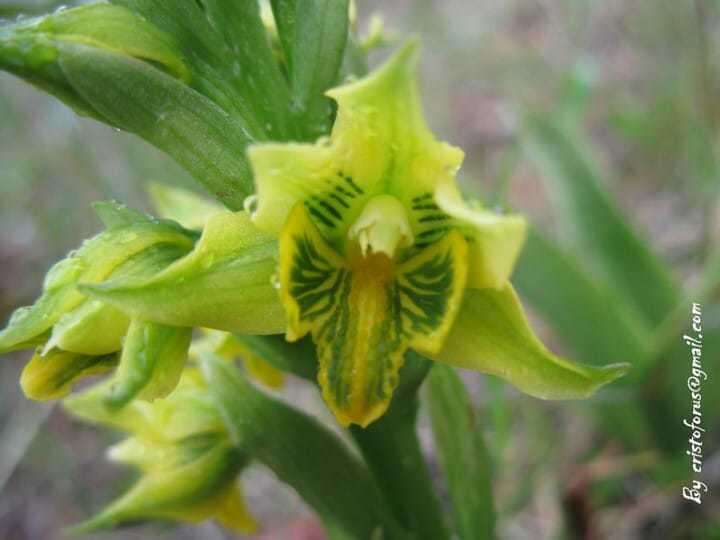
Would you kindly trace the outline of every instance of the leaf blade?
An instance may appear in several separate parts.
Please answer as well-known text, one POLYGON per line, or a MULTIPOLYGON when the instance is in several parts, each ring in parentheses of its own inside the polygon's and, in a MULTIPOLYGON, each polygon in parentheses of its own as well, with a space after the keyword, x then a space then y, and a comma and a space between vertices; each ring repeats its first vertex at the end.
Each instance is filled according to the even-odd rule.
POLYGON ((490 459, 483 437, 483 433, 474 416, 473 407, 463 383, 452 368, 442 365, 435 365, 428 376, 428 400, 434 438, 437 446, 439 459, 445 476, 453 506, 453 517, 460 538, 477 538, 490 539, 494 537, 495 517, 493 508, 490 459))
POLYGON ((617 290, 631 302, 642 316, 653 326, 660 324, 678 301, 677 286, 663 264, 631 227, 604 189, 589 147, 579 129, 545 117, 535 116, 526 122, 522 140, 523 147, 540 172, 543 181, 556 201, 558 216, 562 223, 563 232, 571 238, 576 248, 582 252, 617 290))

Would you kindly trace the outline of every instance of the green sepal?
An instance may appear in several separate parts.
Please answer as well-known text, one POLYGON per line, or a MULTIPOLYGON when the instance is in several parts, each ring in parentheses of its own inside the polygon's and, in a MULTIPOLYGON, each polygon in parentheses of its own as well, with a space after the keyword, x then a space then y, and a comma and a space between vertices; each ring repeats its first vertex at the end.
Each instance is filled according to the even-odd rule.
MULTIPOLYGON (((624 296, 620 294, 608 283, 599 282, 583 265, 578 253, 567 252, 534 227, 529 230, 528 240, 519 260, 513 278, 513 283, 522 296, 553 330, 578 360, 594 365, 623 355, 637 365, 638 360, 647 356, 653 330, 632 307, 624 296), (582 306, 582 315, 578 316, 577 311, 571 306, 582 306)), ((634 376, 639 376, 638 369, 634 369, 634 376)))
POLYGON ((50 337, 45 346, 45 350, 56 348, 75 353, 91 355, 98 355, 109 354, 120 350, 130 322, 127 316, 115 308, 96 300, 86 300, 82 304, 72 311, 63 315, 53 327, 50 337))
POLYGON ((114 368, 117 364, 116 355, 90 356, 64 351, 57 349, 52 349, 44 355, 38 350, 22 371, 20 385, 26 397, 33 400, 41 401, 52 400, 64 397, 70 392, 74 383, 85 377, 104 373, 114 368))
POLYGON ((111 228, 84 242, 78 250, 71 252, 67 258, 55 264, 46 275, 42 294, 33 306, 20 308, 14 312, 7 326, 0 334, 0 353, 27 347, 37 342, 39 336, 46 334, 61 317, 79 306, 87 297, 77 289, 78 282, 91 283, 102 281, 125 265, 130 265, 133 258, 157 245, 177 257, 178 251, 189 250, 193 245, 193 238, 176 225, 148 221, 136 223, 126 227, 111 228))
POLYGON ((460 378, 452 368, 442 365, 434 365, 428 378, 428 403, 434 439, 440 464, 442 468, 453 506, 452 515, 459 539, 494 539, 495 518, 492 493, 492 466, 481 427, 475 416, 474 407, 460 378))
POLYGON ((460 310, 441 351, 437 354, 427 354, 430 358, 458 367, 484 372, 501 377, 529 395, 544 399, 578 399, 588 397, 601 387, 624 375, 629 370, 629 364, 621 363, 598 367, 572 363, 553 354, 545 348, 532 331, 513 288, 509 284, 501 290, 489 289, 467 289, 460 310))
POLYGON ((277 243, 273 237, 257 230, 245 214, 224 211, 211 217, 193 251, 154 276, 146 278, 111 279, 106 282, 81 286, 82 291, 111 305, 133 316, 172 326, 203 327, 248 334, 280 334, 285 328, 285 316, 272 280, 276 269, 277 243))
POLYGON ((192 328, 171 327, 135 319, 131 323, 125 338, 118 368, 113 377, 106 400, 107 405, 114 409, 125 406, 131 399, 138 398, 149 401, 167 396, 177 385, 186 362, 192 334, 192 328))

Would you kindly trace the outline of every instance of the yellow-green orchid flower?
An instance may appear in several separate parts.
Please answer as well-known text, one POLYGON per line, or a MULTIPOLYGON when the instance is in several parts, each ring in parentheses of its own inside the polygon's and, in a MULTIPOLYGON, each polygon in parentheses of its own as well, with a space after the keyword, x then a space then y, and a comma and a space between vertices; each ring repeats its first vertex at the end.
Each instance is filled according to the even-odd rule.
MULTIPOLYGON (((248 335, 285 333, 290 341, 312 333, 320 360, 319 379, 325 399, 341 423, 367 425, 384 413, 390 401, 406 349, 413 348, 432 359, 501 376, 529 394, 543 398, 584 398, 625 372, 624 364, 600 368, 573 364, 550 353, 533 334, 509 279, 525 236, 525 220, 515 215, 500 215, 464 201, 454 182, 463 157, 461 150, 435 140, 423 119, 415 81, 415 45, 409 44, 371 76, 329 92, 338 103, 337 118, 330 137, 313 144, 268 143, 249 148, 258 194, 247 201, 250 212, 203 211, 203 233, 191 252, 152 276, 120 278, 81 287, 82 291, 134 317, 172 326, 209 328, 248 335)), ((188 213, 166 204, 166 214, 179 218, 188 213)), ((185 195, 181 206, 193 206, 185 195)))
POLYGON ((175 391, 168 397, 150 403, 136 400, 120 411, 109 411, 103 403, 107 382, 67 399, 64 404, 71 413, 85 420, 110 426, 128 433, 130 437, 110 449, 109 456, 111 460, 137 467, 142 476, 130 490, 93 518, 76 528, 83 531, 112 527, 122 523, 153 518, 195 523, 213 518, 225 527, 243 533, 252 533, 257 526, 246 508, 237 478, 249 459, 230 442, 219 414, 198 371, 194 369, 187 369, 175 391))
POLYGON ((89 284, 111 279, 123 279, 152 275, 188 253, 193 248, 196 235, 170 222, 156 221, 114 203, 99 203, 95 208, 107 228, 57 264, 49 271, 45 280, 43 293, 33 306, 17 309, 6 328, 0 332, 0 353, 21 349, 35 348, 36 352, 21 374, 21 386, 28 397, 39 400, 57 399, 66 395, 80 378, 108 371, 119 365, 107 396, 107 403, 112 406, 121 406, 135 397, 150 399, 168 394, 177 383, 184 364, 191 337, 191 329, 157 324, 144 319, 131 317, 116 308, 96 299, 89 298, 79 290, 79 283, 89 284))
POLYGON ((325 399, 341 423, 369 424, 387 409, 406 350, 411 347, 425 354, 438 353, 456 317, 466 287, 504 288, 525 236, 525 221, 518 216, 502 216, 464 204, 453 180, 463 158, 463 151, 434 139, 423 118, 415 81, 416 46, 411 43, 403 48, 372 76, 328 92, 338 103, 337 119, 330 138, 314 145, 269 143, 250 147, 249 156, 256 176, 257 198, 251 201, 253 221, 258 228, 279 235, 279 272, 280 295, 288 317, 287 339, 295 340, 311 332, 318 350, 321 385, 325 399))

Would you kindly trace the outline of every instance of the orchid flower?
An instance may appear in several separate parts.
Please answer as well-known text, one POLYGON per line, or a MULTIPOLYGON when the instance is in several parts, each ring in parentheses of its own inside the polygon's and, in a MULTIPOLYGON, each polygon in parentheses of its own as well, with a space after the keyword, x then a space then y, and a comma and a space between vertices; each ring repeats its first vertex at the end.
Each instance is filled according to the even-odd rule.
MULTIPOLYGON (((582 399, 626 372, 627 365, 581 366, 554 355, 534 334, 510 281, 527 232, 524 218, 465 200, 456 180, 465 155, 460 149, 437 139, 424 118, 417 82, 418 45, 408 41, 374 72, 367 69, 367 51, 390 43, 377 19, 364 40, 357 34, 353 3, 347 0, 249 1, 207 0, 110 0, 0 26, 0 66, 53 94, 79 113, 140 136, 172 157, 225 206, 155 184, 150 191, 161 220, 111 202, 95 206, 106 228, 50 269, 36 304, 18 310, 0 333, 0 354, 21 349, 35 350, 20 379, 27 397, 43 400, 63 398, 66 408, 79 418, 120 429, 130 437, 110 451, 111 459, 136 466, 142 473, 135 487, 79 529, 88 530, 146 518, 198 521, 210 518, 240 532, 254 527, 238 490, 236 477, 253 458, 270 467, 280 480, 294 487, 325 523, 331 538, 450 538, 416 439, 417 393, 431 366, 430 360, 501 377, 529 395, 545 399, 582 399), (255 380, 277 389, 286 371, 317 382, 328 408, 356 441, 361 457, 310 417, 255 388, 233 365, 239 357, 255 380), (91 388, 71 394, 80 378, 104 376, 91 388)), ((451 435, 469 426, 468 400, 452 391, 437 398, 451 406, 451 435)), ((435 368, 432 374, 449 388, 463 388, 451 370, 435 368)), ((479 433, 457 448, 482 445, 479 433)), ((485 528, 467 538, 491 537, 485 528)))
POLYGON ((76 417, 126 432, 130 437, 110 448, 108 455, 112 461, 133 466, 140 470, 142 476, 130 490, 88 521, 75 527, 78 532, 111 527, 126 522, 152 518, 195 523, 213 518, 227 528, 246 534, 256 530, 255 520, 248 512, 236 478, 249 459, 230 442, 217 408, 209 398, 204 381, 198 370, 191 367, 184 372, 178 386, 171 396, 150 403, 137 399, 119 412, 108 411, 104 404, 104 387, 100 385, 73 396, 64 402, 64 407, 76 417))
POLYGON ((527 393, 544 398, 579 398, 623 374, 627 366, 615 365, 599 368, 573 364, 550 353, 533 335, 509 279, 525 236, 525 222, 520 216, 499 214, 464 201, 454 180, 463 158, 462 151, 434 138, 423 118, 415 79, 416 46, 410 42, 371 76, 329 91, 339 109, 331 135, 314 144, 268 143, 252 145, 248 151, 258 190, 246 203, 249 212, 218 211, 208 217, 202 235, 191 252, 152 276, 128 276, 79 286, 84 293, 133 316, 172 326, 212 328, 242 334, 271 334, 285 331, 290 341, 311 333, 318 352, 320 385, 326 402, 340 423, 366 426, 381 416, 389 405, 406 350, 413 349, 432 359, 504 377, 527 393))

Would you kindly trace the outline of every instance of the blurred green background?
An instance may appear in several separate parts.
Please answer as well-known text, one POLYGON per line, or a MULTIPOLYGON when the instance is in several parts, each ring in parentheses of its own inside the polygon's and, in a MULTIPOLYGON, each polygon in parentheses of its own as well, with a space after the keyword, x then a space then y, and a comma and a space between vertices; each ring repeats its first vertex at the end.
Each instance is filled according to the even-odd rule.
MULTIPOLYGON (((529 0, 359 0, 359 28, 364 31, 373 12, 382 12, 388 33, 421 35, 424 104, 435 132, 467 152, 461 176, 466 190, 499 207, 510 207, 527 215, 535 227, 514 278, 541 335, 553 349, 581 362, 599 364, 626 361, 635 365, 630 376, 586 402, 544 402, 522 395, 492 378, 465 372, 491 452, 500 538, 515 539, 689 539, 720 538, 720 368, 720 171, 717 150, 720 122, 720 6, 714 1, 529 0), (681 486, 688 476, 687 430, 681 423, 691 412, 686 380, 690 370, 689 353, 680 338, 688 323, 691 302, 702 302, 706 338, 704 363, 710 377, 703 390, 703 413, 707 428, 702 479, 711 487, 701 506, 682 501, 681 486)), ((192 180, 172 161, 138 139, 76 116, 61 104, 8 75, 0 73, 0 320, 5 321, 14 307, 30 303, 38 293, 47 267, 100 228, 88 204, 111 197, 150 211, 143 186, 150 180, 194 188, 192 180)), ((90 515, 132 481, 132 474, 106 463, 103 450, 116 436, 73 422, 59 411, 24 401, 16 382, 24 360, 18 355, 0 361, 0 539, 62 539, 61 528, 90 515)), ((243 478, 250 505, 264 526, 259 539, 323 538, 311 515, 295 495, 262 469, 252 468, 243 478)), ((221 539, 229 536, 209 523, 198 527, 147 525, 96 536, 111 539, 221 539)), ((294 380, 282 394, 325 420, 329 417, 312 389, 294 380)), ((55 3, 0 0, 0 18, 55 9, 55 3)), ((437 468, 427 419, 420 425, 429 461, 437 468)))

